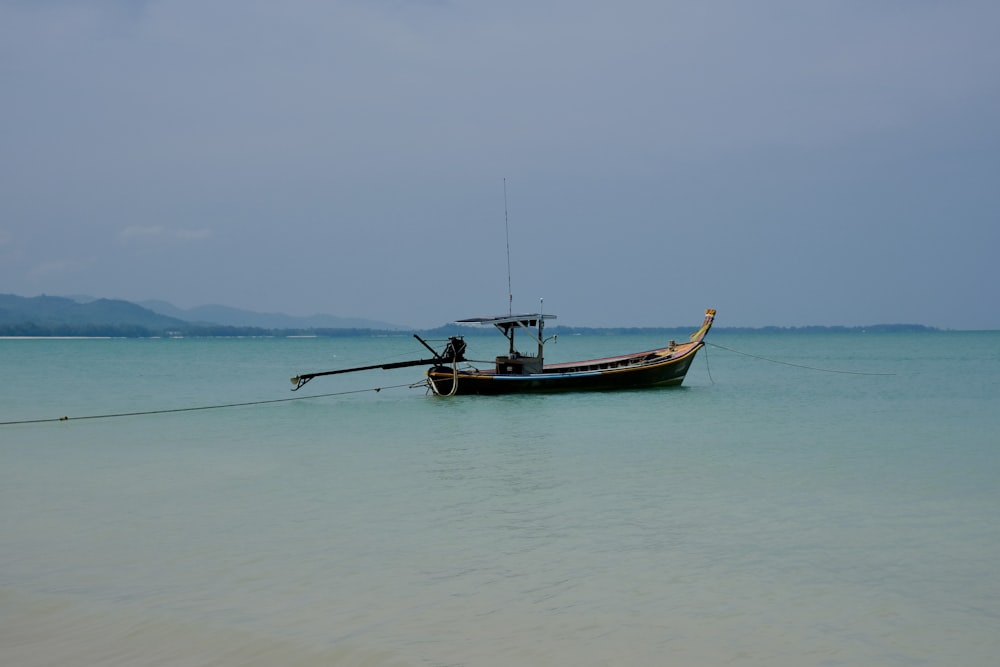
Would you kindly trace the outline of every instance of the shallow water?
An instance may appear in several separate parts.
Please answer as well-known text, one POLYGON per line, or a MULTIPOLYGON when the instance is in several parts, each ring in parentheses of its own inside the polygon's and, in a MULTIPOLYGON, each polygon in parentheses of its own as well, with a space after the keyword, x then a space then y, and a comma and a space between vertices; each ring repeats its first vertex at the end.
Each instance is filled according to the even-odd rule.
MULTIPOLYGON (((701 352, 681 389, 541 396, 435 398, 405 386, 421 380, 421 368, 319 378, 295 395, 288 392, 294 373, 420 356, 422 349, 409 337, 333 339, 146 340, 0 340, 0 422, 71 416, 69 421, 0 426, 0 652, 4 665, 77 664, 578 665, 989 665, 999 653, 1000 457, 1000 333, 838 334, 744 334, 710 333, 716 345, 701 352), (95 419, 81 417, 320 396, 316 398, 227 408, 95 419)), ((550 349, 552 362, 649 348, 664 341, 640 336, 566 336, 550 349)), ((471 338, 470 355, 493 356, 496 340, 471 338)))

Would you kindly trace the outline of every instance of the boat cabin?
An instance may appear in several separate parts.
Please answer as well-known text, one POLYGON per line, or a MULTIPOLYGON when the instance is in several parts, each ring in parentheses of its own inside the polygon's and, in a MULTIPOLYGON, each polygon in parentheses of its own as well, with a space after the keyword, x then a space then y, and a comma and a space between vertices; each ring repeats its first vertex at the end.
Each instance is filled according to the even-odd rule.
POLYGON ((493 324, 509 342, 508 355, 495 357, 497 375, 519 375, 541 373, 543 369, 543 348, 546 341, 543 335, 544 320, 556 319, 556 315, 535 314, 512 315, 493 317, 472 318, 456 321, 461 324, 493 324), (537 353, 533 355, 522 353, 515 348, 515 334, 516 330, 523 330, 527 336, 537 344, 537 353))

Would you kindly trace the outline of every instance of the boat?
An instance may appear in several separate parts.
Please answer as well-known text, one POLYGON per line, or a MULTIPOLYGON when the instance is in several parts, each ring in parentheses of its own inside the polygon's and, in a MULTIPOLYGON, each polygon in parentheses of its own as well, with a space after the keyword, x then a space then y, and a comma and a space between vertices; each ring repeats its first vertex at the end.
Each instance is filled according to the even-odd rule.
POLYGON ((440 354, 420 336, 414 335, 434 356, 428 358, 298 375, 292 378, 295 391, 316 377, 372 369, 388 369, 431 364, 425 373, 427 387, 436 396, 473 395, 489 395, 596 390, 601 391, 654 387, 676 386, 681 384, 714 321, 716 311, 708 308, 700 328, 684 342, 669 341, 666 347, 618 356, 581 361, 544 364, 544 346, 548 341, 544 336, 545 321, 556 319, 555 315, 540 313, 471 318, 455 321, 464 325, 494 325, 509 342, 506 354, 496 357, 485 370, 478 368, 465 357, 466 343, 463 336, 451 336, 440 354), (515 334, 527 337, 536 348, 533 354, 521 353, 515 345, 515 334))

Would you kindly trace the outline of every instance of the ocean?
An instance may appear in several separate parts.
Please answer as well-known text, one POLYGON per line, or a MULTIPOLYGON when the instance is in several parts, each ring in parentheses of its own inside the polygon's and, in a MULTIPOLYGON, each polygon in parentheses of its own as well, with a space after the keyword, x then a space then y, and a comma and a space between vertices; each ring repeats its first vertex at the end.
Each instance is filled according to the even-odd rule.
MULTIPOLYGON (((1000 657, 1000 332, 734 332, 716 329, 681 388, 530 396, 436 398, 408 385, 422 381, 422 367, 323 377, 292 394, 293 374, 423 356, 425 350, 409 336, 337 338, 0 340, 0 576, 0 664, 13 667, 69 665, 589 666, 991 666, 1000 657)), ((658 348, 666 341, 646 335, 566 335, 546 348, 550 362, 658 348)), ((502 350, 502 338, 469 338, 469 357, 488 359, 502 350)))

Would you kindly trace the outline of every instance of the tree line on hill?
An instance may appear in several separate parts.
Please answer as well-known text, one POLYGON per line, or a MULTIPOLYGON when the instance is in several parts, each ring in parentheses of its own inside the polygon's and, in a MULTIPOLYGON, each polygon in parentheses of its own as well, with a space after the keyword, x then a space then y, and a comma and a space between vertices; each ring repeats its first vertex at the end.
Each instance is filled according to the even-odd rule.
MULTIPOLYGON (((0 337, 104 337, 127 338, 184 337, 277 337, 300 336, 333 337, 410 335, 406 331, 356 327, 334 328, 330 327, 269 329, 261 327, 195 323, 157 313, 127 301, 103 299, 82 303, 67 298, 46 296, 28 297, 0 294, 0 337)), ((826 326, 743 328, 721 327, 724 331, 738 333, 754 333, 885 332, 911 332, 934 331, 932 327, 913 324, 890 324, 861 327, 826 326)), ((648 328, 623 327, 601 328, 556 325, 546 329, 551 335, 612 335, 653 334, 683 338, 692 331, 692 327, 648 328)), ((493 327, 477 327, 449 324, 419 333, 428 337, 495 335, 493 327)))

